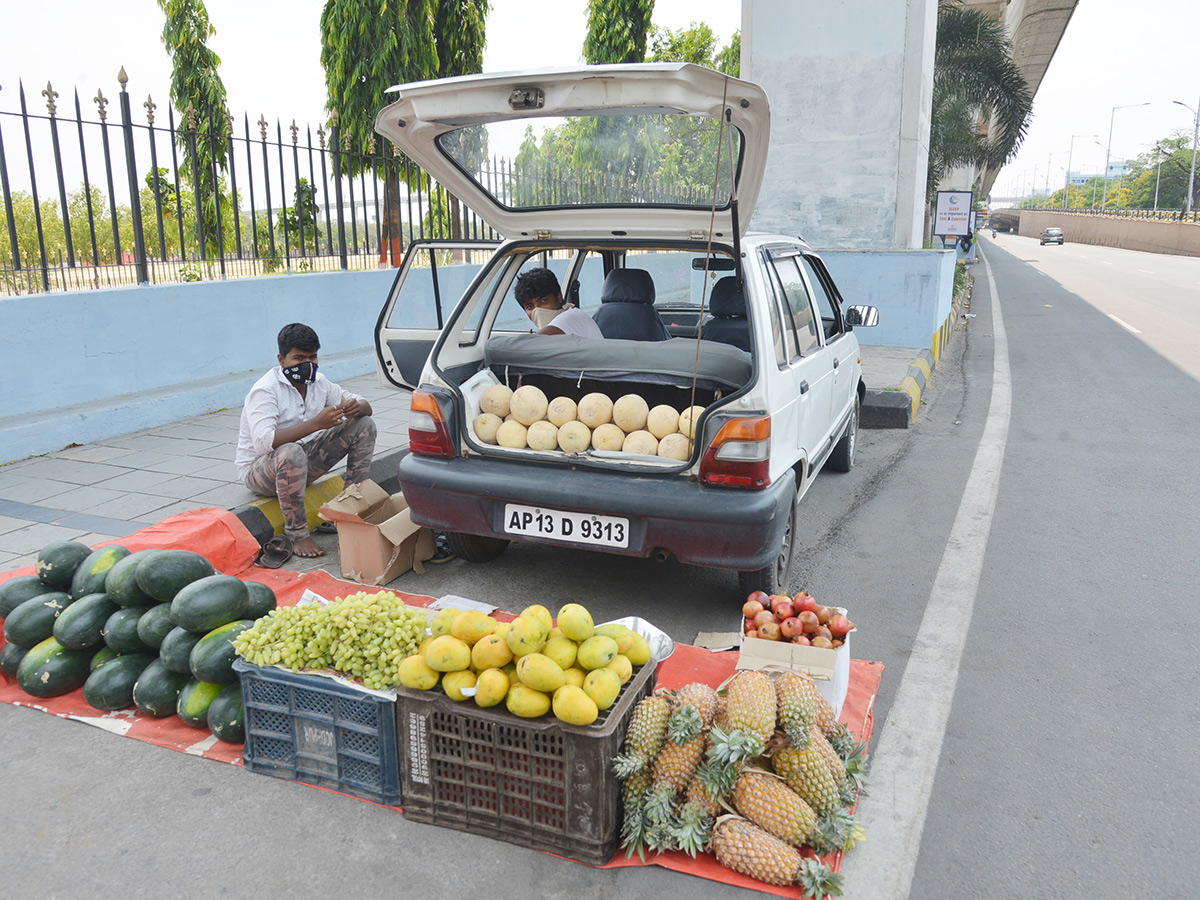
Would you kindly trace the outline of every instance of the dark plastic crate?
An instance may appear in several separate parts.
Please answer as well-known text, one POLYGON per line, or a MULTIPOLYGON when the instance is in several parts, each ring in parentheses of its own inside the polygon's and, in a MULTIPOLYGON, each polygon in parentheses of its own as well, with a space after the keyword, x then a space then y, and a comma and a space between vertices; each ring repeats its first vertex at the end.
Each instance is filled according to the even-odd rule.
POLYGON ((245 718, 244 767, 249 771, 324 786, 387 806, 400 806, 399 757, 394 702, 317 675, 296 674, 274 667, 258 667, 238 658, 233 665, 240 676, 245 718))
POLYGON ((620 784, 610 773, 611 758, 619 753, 635 704, 654 690, 654 661, 638 669, 624 687, 616 703, 588 727, 564 725, 550 715, 537 719, 521 719, 500 706, 483 710, 470 702, 454 702, 439 691, 416 691, 398 688, 396 710, 405 749, 402 776, 405 818, 496 838, 595 865, 607 864, 618 848, 621 827, 620 784))

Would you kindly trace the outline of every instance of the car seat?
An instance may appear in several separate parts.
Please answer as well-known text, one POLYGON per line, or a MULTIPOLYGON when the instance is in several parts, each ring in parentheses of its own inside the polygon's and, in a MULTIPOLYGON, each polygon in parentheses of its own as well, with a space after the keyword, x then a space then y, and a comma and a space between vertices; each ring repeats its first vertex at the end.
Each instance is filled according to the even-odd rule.
POLYGON ((623 268, 610 271, 604 281, 601 291, 601 306, 592 316, 605 338, 644 341, 664 341, 670 339, 670 335, 654 307, 655 293, 653 281, 649 273, 643 269, 623 268))
POLYGON ((751 335, 744 293, 733 276, 727 276, 718 280, 713 287, 710 302, 710 308, 713 318, 704 324, 701 333, 701 339, 726 343, 751 353, 751 335))

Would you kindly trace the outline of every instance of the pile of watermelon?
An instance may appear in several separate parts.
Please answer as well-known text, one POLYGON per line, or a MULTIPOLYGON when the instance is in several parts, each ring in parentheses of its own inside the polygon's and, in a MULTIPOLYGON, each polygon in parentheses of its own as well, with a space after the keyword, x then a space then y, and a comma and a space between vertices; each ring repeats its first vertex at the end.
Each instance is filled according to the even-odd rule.
POLYGON ((115 544, 94 550, 78 542, 60 540, 41 549, 33 576, 17 576, 0 585, 0 611, 6 643, 0 651, 0 670, 16 680, 21 689, 38 699, 58 696, 82 688, 84 701, 98 710, 110 711, 134 707, 149 717, 177 715, 190 726, 209 729, 219 740, 240 744, 245 738, 240 686, 234 669, 233 639, 276 606, 276 597, 268 586, 218 573, 204 555, 183 549, 150 549, 134 552, 115 544))

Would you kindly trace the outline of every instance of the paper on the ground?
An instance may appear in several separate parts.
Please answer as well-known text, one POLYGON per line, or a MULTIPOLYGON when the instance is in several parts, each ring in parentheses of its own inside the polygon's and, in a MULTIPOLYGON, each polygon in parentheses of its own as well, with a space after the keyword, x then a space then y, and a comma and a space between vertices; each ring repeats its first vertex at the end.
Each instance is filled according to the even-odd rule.
POLYGON ((476 610, 489 614, 499 608, 495 604, 480 602, 452 594, 443 596, 427 606, 428 609, 439 610, 450 608, 454 608, 464 611, 469 609, 476 610))

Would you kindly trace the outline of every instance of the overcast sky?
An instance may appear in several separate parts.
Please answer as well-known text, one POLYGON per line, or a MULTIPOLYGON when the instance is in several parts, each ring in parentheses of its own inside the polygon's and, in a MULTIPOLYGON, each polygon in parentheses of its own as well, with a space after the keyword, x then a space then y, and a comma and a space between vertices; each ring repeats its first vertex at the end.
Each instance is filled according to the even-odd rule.
MULTIPOLYGON (((1019 156, 999 175, 994 196, 1045 185, 1049 168, 1051 189, 1062 184, 1069 160, 1074 171, 1101 172, 1112 123, 1111 155, 1115 161, 1149 150, 1156 139, 1178 132, 1192 136, 1194 113, 1171 102, 1179 99, 1194 109, 1200 104, 1200 74, 1194 42, 1200 31, 1200 0, 1081 0, 1035 99, 1033 124, 1019 156), (1151 103, 1115 111, 1112 107, 1151 103)), ((16 82, 22 78, 30 111, 46 110, 40 93, 49 79, 60 94, 60 109, 72 102, 71 90, 77 87, 88 118, 94 117, 96 89, 115 99, 118 68, 126 67, 136 116, 148 93, 165 110, 171 63, 159 40, 163 16, 155 0, 130 0, 117 6, 92 0, 55 0, 49 8, 17 0, 4 0, 5 48, 0 57, 0 109, 17 110, 16 82)), ((248 112, 252 123, 260 116, 314 127, 323 120, 324 78, 319 62, 319 16, 324 0, 205 0, 216 33, 208 43, 222 59, 221 72, 237 122, 248 112)), ((586 23, 586 0, 492 0, 484 71, 579 64, 586 23)), ((706 21, 724 44, 740 26, 740 4, 734 0, 656 0, 653 23, 676 29, 695 21, 706 21)))

